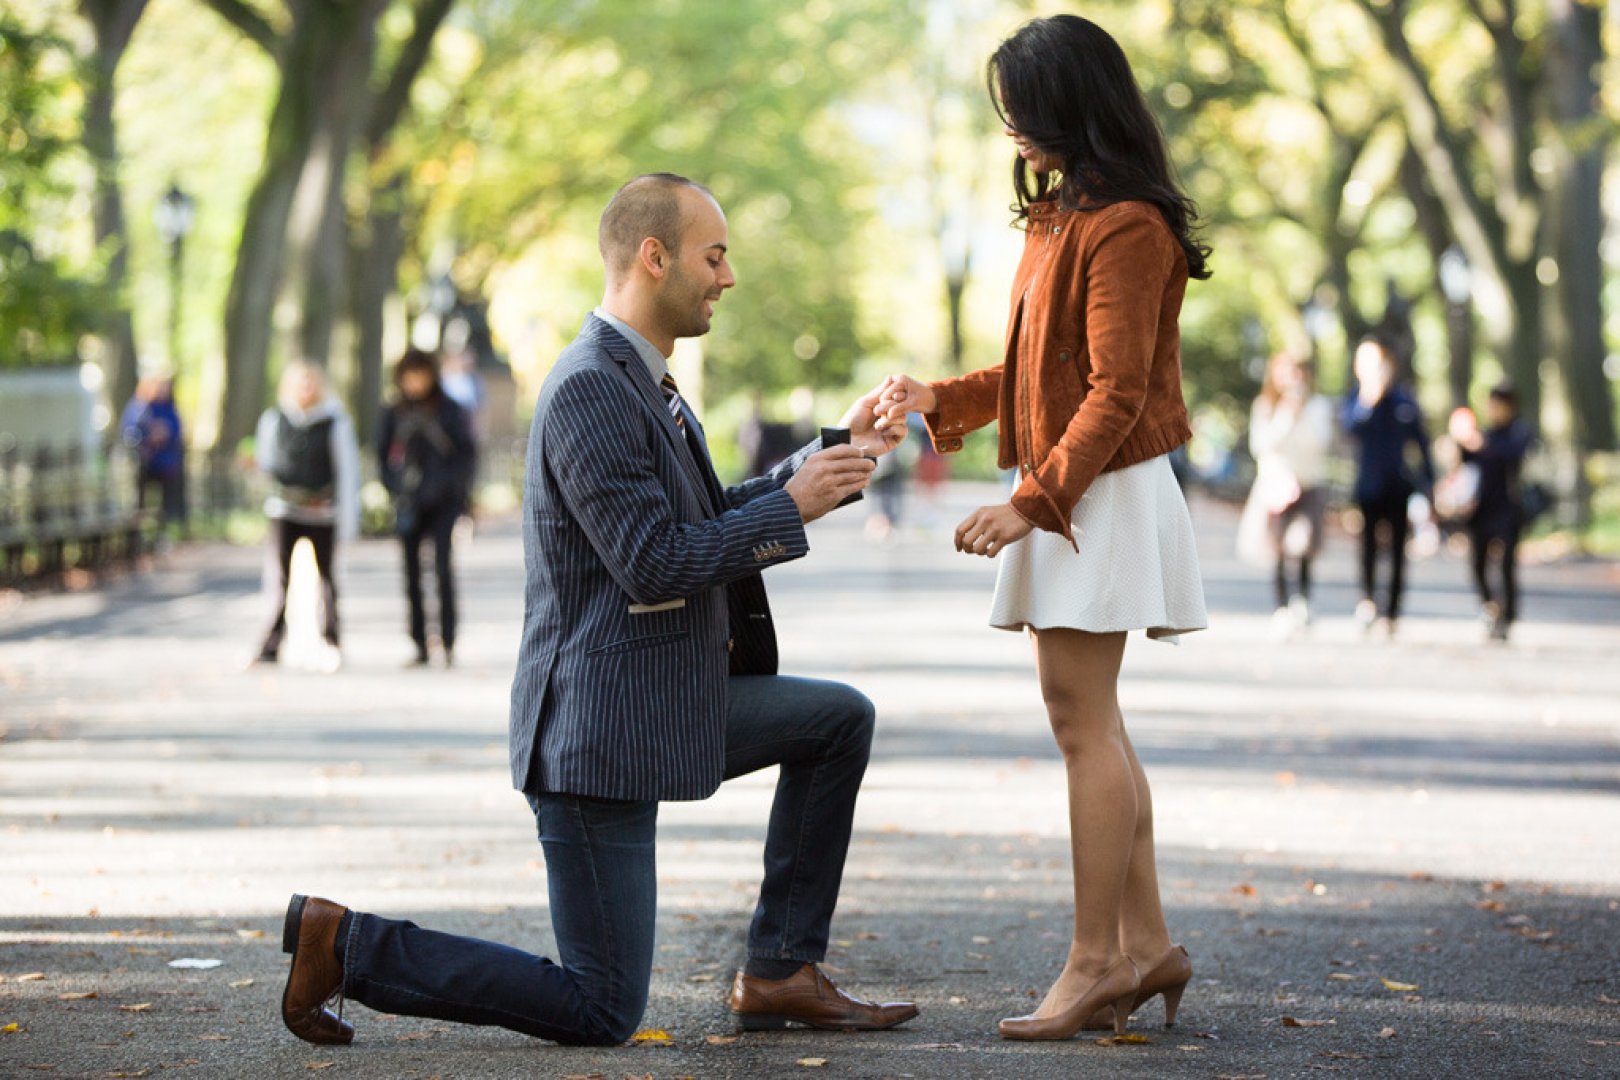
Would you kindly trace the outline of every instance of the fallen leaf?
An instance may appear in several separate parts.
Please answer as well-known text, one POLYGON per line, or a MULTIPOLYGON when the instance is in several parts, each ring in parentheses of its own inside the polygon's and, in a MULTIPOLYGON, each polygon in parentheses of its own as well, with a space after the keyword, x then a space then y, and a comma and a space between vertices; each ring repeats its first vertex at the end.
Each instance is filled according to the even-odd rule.
POLYGON ((41 972, 33 972, 17 976, 15 981, 22 982, 40 981, 46 978, 45 974, 41 972))
POLYGON ((21 1029, 16 1021, 0 1026, 0 1034, 8 1034, 17 1033, 21 1029))
POLYGON ((139 1003, 119 1006, 120 1010, 134 1013, 148 1011, 151 1007, 151 1003, 139 1003))
POLYGON ((826 1066, 829 1059, 817 1057, 802 1058, 797 1060, 796 1064, 803 1067, 818 1068, 826 1066))
POLYGON ((1378 1032, 1378 1037, 1382 1039, 1394 1038, 1397 1034, 1396 1029, 1386 1026, 1378 1032))
POLYGON ((1620 1046, 1620 1040, 1601 1040, 1589 1039, 1585 1041, 1589 1045, 1603 1047, 1615 1047, 1620 1046))
POLYGON ((262 929, 237 929, 236 933, 238 937, 244 940, 254 940, 266 937, 266 932, 262 929))
POLYGON ((1332 1019, 1315 1020, 1311 1019, 1300 1019, 1290 1016, 1282 1016, 1281 1022, 1283 1026, 1297 1028, 1311 1028, 1328 1026, 1336 1024, 1336 1020, 1332 1019))
POLYGON ((1598 1004, 1613 1005, 1620 1005, 1620 999, 1612 998, 1605 994, 1599 994, 1597 1000, 1598 1004))
POLYGON ((1233 887, 1230 891, 1234 894, 1249 897, 1256 896, 1258 891, 1252 884, 1243 883, 1233 887))
POLYGON ((1413 984, 1394 981, 1387 978, 1379 978, 1385 988, 1393 992, 1409 992, 1416 991, 1420 988, 1417 984, 1413 984))
POLYGON ((1200 1052, 1204 1050, 1204 1047, 1194 1044, 1186 1044, 1178 1046, 1179 1050, 1190 1052, 1200 1052))
POLYGON ((317 1062, 311 1062, 306 1064, 305 1068, 310 1071, 316 1071, 323 1070, 334 1067, 337 1063, 334 1061, 321 1061, 317 1062))
POLYGON ((739 1036, 731 1035, 732 1036, 713 1034, 705 1035, 705 1041, 708 1045, 719 1046, 731 1045, 739 1040, 739 1036))
POLYGON ((431 1031, 418 1031, 414 1032, 401 1033, 395 1036, 396 1041, 424 1041, 433 1038, 435 1033, 431 1031))
POLYGON ((688 976, 687 982, 697 984, 704 983, 712 983, 715 979, 715 975, 710 973, 704 973, 688 976))
POLYGON ((663 1045, 671 1045, 674 1041, 667 1031, 660 1029, 645 1029, 634 1033, 631 1037, 631 1042, 640 1044, 663 1045))
POLYGON ((85 992, 75 992, 65 993, 57 995, 58 1000, 63 1001, 76 1001, 94 999, 98 997, 97 991, 87 991, 85 992))
POLYGON ((1504 882, 1498 881, 1492 881, 1482 885, 1482 891, 1490 893, 1506 892, 1508 887, 1504 882))
POLYGON ((1129 1032, 1123 1035, 1108 1036, 1097 1040, 1097 1045, 1104 1046, 1122 1044, 1149 1044, 1150 1040, 1146 1036, 1139 1033, 1129 1032))
POLYGON ((1357 974, 1335 972, 1331 973, 1326 977, 1330 980, 1341 981, 1353 981, 1361 978, 1364 976, 1357 974))
POLYGON ((214 1041, 223 1042, 232 1040, 232 1036, 221 1034, 206 1034, 196 1037, 202 1041, 214 1041))
POLYGON ((245 978, 232 981, 228 984, 231 988, 238 989, 246 988, 254 985, 255 980, 251 978, 245 978))
POLYGON ((1472 902, 1472 906, 1479 910, 1493 912, 1499 912, 1505 910, 1505 904, 1497 900, 1481 900, 1472 902))

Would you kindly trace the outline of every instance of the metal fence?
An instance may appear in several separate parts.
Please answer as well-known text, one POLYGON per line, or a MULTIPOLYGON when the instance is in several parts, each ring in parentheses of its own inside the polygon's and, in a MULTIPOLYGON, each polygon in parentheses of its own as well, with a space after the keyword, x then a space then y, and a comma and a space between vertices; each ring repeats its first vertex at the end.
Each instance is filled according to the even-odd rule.
POLYGON ((135 463, 119 448, 103 453, 88 453, 79 443, 59 447, 48 445, 0 448, 0 584, 12 585, 28 579, 56 578, 74 569, 94 569, 135 560, 147 544, 152 521, 135 506, 135 463))

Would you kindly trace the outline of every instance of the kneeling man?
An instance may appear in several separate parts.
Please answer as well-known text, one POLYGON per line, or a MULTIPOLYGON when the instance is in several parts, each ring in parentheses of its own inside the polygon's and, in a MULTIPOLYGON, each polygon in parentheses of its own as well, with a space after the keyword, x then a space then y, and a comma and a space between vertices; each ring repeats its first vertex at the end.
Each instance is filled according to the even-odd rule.
POLYGON ((606 297, 553 368, 539 396, 528 448, 524 506, 526 614, 510 717, 512 778, 533 807, 544 849, 558 960, 344 908, 327 900, 293 896, 285 923, 284 948, 294 955, 281 1009, 289 1030, 312 1043, 348 1043, 354 1028, 325 1006, 339 995, 381 1011, 503 1027, 565 1044, 615 1045, 636 1031, 647 1003, 656 913, 655 831, 659 801, 706 799, 723 780, 779 764, 780 774, 765 840, 764 880, 729 1005, 745 1028, 777 1028, 793 1022, 834 1030, 883 1030, 917 1015, 911 1003, 874 1004, 843 994, 821 971, 873 729, 873 705, 842 683, 778 676, 776 642, 760 570, 807 554, 804 526, 868 484, 874 455, 890 450, 905 434, 873 432, 874 391, 846 415, 854 445, 806 447, 766 475, 728 489, 717 481, 699 423, 666 366, 676 338, 706 334, 715 304, 732 284, 725 216, 706 188, 681 177, 660 173, 634 179, 616 194, 601 217, 599 239, 606 270, 606 297))

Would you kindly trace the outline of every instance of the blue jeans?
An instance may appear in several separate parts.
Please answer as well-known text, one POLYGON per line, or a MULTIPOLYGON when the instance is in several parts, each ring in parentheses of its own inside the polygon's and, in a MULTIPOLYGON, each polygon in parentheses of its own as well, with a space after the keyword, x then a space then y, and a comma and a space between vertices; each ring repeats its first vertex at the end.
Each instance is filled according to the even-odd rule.
MULTIPOLYGON (((530 795, 545 856, 557 962, 504 945, 424 929, 413 924, 355 911, 344 947, 345 995, 379 1011, 501 1027, 570 1045, 610 1045, 625 1041, 640 1023, 648 998, 656 916, 656 802, 626 802, 555 793, 530 795)), ((725 774, 728 779, 778 764, 781 768, 765 841, 764 876, 746 947, 750 956, 817 962, 824 958, 873 729, 873 706, 860 692, 836 682, 750 675, 730 679, 725 774)))

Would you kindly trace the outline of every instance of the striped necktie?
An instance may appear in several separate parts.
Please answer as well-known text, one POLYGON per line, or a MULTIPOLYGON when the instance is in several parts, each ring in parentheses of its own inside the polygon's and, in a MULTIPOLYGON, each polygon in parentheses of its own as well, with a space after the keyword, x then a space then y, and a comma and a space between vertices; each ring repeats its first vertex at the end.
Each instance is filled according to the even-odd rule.
POLYGON ((665 398, 666 406, 673 418, 678 428, 685 432, 686 428, 682 401, 677 383, 672 374, 666 371, 661 380, 660 385, 665 398))

